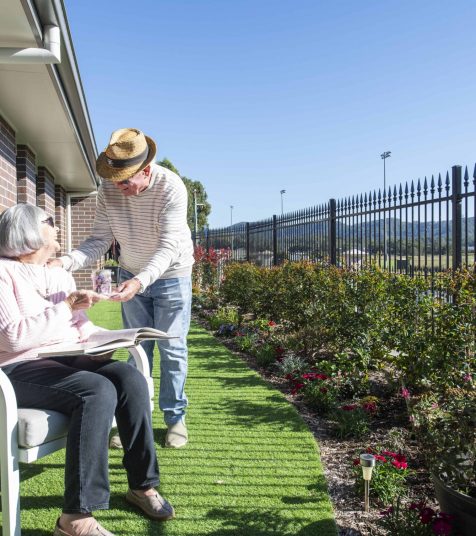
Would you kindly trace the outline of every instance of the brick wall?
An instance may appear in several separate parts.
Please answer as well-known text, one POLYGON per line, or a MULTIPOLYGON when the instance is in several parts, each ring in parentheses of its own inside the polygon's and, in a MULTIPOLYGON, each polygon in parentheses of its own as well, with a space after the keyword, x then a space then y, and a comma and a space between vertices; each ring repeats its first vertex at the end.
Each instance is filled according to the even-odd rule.
POLYGON ((36 204, 36 180, 37 182, 36 159, 35 154, 31 151, 29 147, 25 145, 17 145, 16 162, 17 188, 17 203, 23 203, 36 204))
POLYGON ((37 177, 37 186, 36 190, 37 196, 37 205, 45 211, 48 215, 55 216, 55 190, 54 179, 50 172, 44 167, 39 167, 37 177))
MULTIPOLYGON (((90 235, 92 229, 96 206, 96 196, 88 197, 71 197, 71 246, 73 250, 76 247, 86 238, 90 235)), ((84 270, 79 270, 74 273, 74 278, 78 289, 83 288, 89 289, 92 287, 91 278, 91 272, 99 267, 99 261, 84 270)))
POLYGON ((7 208, 16 204, 17 200, 16 155, 16 150, 15 133, 8 123, 0 116, 0 212, 7 208))
POLYGON ((56 225, 59 229, 58 236, 58 240, 61 247, 61 252, 66 252, 67 246, 66 242, 67 230, 67 218, 66 205, 67 201, 66 192, 63 187, 59 185, 55 185, 55 221, 56 225))

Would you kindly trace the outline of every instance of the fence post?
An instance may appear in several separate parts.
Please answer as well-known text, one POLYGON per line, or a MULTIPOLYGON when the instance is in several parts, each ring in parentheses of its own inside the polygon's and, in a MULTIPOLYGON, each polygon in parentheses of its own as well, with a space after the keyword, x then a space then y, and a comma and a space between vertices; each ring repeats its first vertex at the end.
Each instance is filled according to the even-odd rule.
POLYGON ((273 266, 277 266, 278 262, 277 261, 277 216, 273 214, 273 266))
POLYGON ((246 236, 246 261, 249 262, 250 262, 250 226, 249 222, 246 222, 245 230, 246 236))
POLYGON ((337 264, 336 245, 336 199, 330 199, 329 202, 329 252, 330 264, 335 265, 337 264))
POLYGON ((456 270, 461 267, 462 263, 462 200, 461 196, 462 184, 462 166, 452 166, 452 244, 453 270, 456 270))

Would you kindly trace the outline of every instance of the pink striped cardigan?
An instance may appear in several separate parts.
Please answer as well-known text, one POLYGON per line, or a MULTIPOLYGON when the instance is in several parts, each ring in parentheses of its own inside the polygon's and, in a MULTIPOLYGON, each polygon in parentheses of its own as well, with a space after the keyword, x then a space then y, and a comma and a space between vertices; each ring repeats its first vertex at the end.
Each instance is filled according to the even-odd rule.
POLYGON ((72 313, 64 301, 65 297, 75 290, 75 284, 71 275, 61 268, 48 268, 40 265, 24 264, 10 259, 0 258, 0 367, 20 361, 38 359, 37 347, 58 342, 74 342, 86 339, 96 328, 82 311, 72 313))

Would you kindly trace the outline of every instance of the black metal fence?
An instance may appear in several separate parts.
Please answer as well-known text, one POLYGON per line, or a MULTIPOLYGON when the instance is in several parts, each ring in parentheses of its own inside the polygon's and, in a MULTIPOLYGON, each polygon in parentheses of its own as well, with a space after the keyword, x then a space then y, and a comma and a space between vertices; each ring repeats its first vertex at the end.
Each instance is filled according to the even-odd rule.
POLYGON ((366 262, 375 262, 383 268, 400 273, 428 275, 436 271, 473 266, 475 261, 476 207, 476 164, 471 180, 466 166, 463 177, 461 166, 452 166, 451 175, 434 177, 389 188, 387 192, 375 191, 339 200, 331 199, 324 204, 254 222, 249 222, 218 229, 206 229, 194 236, 195 243, 207 248, 230 249, 231 260, 251 262, 268 267, 290 260, 326 261, 332 264, 358 267, 366 262))

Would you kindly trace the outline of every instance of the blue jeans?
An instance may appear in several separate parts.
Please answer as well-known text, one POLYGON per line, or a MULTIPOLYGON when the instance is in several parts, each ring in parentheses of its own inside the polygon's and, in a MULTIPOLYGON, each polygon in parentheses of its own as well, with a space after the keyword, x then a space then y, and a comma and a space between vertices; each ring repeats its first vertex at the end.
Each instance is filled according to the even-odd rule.
POLYGON ((13 386, 19 407, 36 408, 59 411, 71 417, 67 440, 65 466, 65 488, 63 513, 89 513, 95 510, 109 508, 108 446, 111 423, 115 414, 119 433, 124 449, 123 463, 127 474, 130 489, 147 489, 159 484, 159 470, 156 455, 152 427, 147 383, 139 371, 132 369, 127 363, 111 360, 100 362, 94 361, 85 356, 70 356, 62 358, 52 358, 22 362, 6 366, 2 369, 9 378, 13 386))
MULTIPOLYGON (((191 276, 181 278, 159 279, 149 286, 142 295, 137 294, 132 300, 122 303, 122 315, 125 328, 146 327, 152 327, 179 337, 175 339, 157 341, 160 357, 160 378, 159 407, 164 413, 164 420, 167 425, 171 425, 183 419, 188 402, 184 389, 186 380, 188 363, 187 336, 190 324, 191 308, 191 276)), ((148 357, 151 369, 153 368, 153 359, 154 341, 144 341, 142 345, 148 357)), ((118 277, 118 284, 135 276, 131 273, 120 267, 118 277)))

